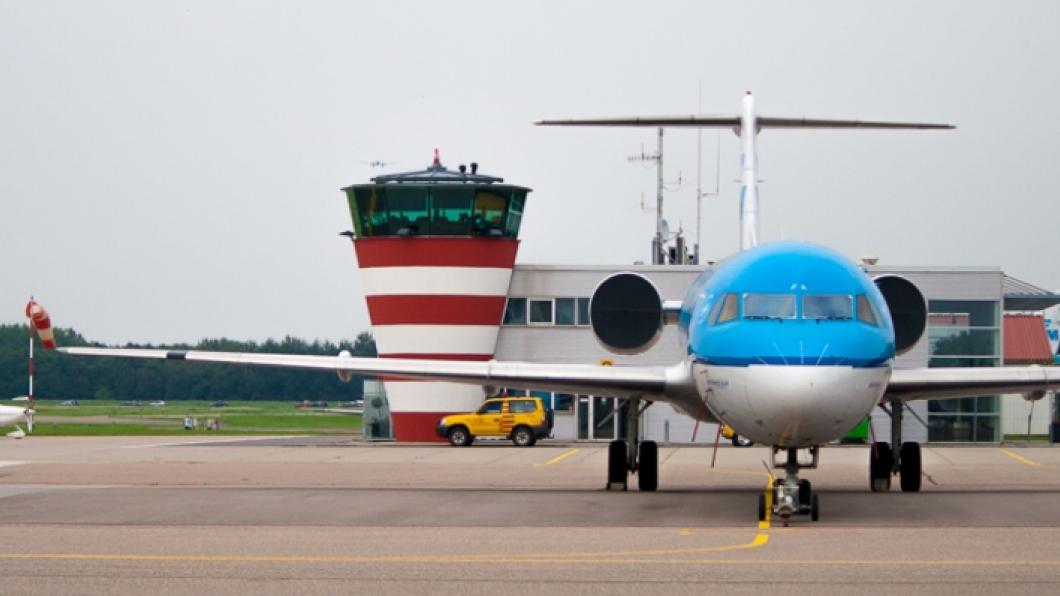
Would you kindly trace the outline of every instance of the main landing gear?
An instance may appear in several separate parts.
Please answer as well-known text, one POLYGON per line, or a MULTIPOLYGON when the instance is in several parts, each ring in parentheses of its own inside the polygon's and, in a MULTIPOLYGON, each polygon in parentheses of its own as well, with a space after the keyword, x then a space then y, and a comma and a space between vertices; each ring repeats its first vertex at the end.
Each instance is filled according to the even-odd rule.
POLYGON ((630 399, 624 415, 627 439, 611 441, 608 452, 608 490, 627 490, 629 473, 636 473, 638 477, 638 486, 641 491, 655 491, 658 486, 658 447, 655 441, 640 441, 639 436, 639 421, 642 411, 639 399, 630 399))
MULTIPOLYGON (((775 479, 772 486, 772 502, 771 513, 781 518, 786 527, 792 515, 809 515, 812 521, 819 521, 819 498, 812 488, 811 481, 797 477, 800 469, 816 469, 819 462, 819 446, 809 447, 810 461, 799 461, 797 448, 782 448, 773 446, 772 451, 774 469, 783 468, 786 477, 775 479), (785 460, 778 461, 778 456, 781 452, 785 452, 785 460)), ((766 521, 767 499, 765 493, 759 494, 758 515, 759 521, 766 521)))
POLYGON ((902 442, 902 422, 904 407, 901 402, 892 401, 889 408, 881 403, 880 407, 890 416, 892 430, 891 434, 893 443, 881 442, 873 442, 870 451, 870 489, 874 492, 885 492, 891 490, 891 477, 898 474, 902 492, 919 492, 921 488, 922 462, 920 444, 916 442, 902 442), (901 446, 896 453, 892 444, 901 446))

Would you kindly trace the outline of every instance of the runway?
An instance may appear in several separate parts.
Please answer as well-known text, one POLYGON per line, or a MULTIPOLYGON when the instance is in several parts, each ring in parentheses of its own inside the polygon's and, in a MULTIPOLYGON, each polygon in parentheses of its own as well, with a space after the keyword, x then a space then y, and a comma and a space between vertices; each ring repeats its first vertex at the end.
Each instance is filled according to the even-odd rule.
POLYGON ((767 450, 721 448, 716 468, 710 469, 710 448, 662 447, 659 493, 603 491, 607 452, 602 444, 543 444, 526 450, 495 443, 459 449, 446 446, 365 445, 345 439, 257 439, 205 442, 200 438, 34 438, 0 443, 0 564, 4 593, 184 593, 207 590, 214 594, 456 591, 472 594, 529 590, 563 593, 701 593, 707 590, 744 593, 793 588, 822 593, 890 593, 912 589, 932 593, 1021 593, 1050 590, 1060 578, 1060 449, 1045 447, 926 447, 924 454, 925 483, 920 494, 868 492, 866 447, 824 448, 820 470, 807 472, 822 500, 821 522, 798 518, 788 527, 756 521, 757 494, 765 487, 767 450))

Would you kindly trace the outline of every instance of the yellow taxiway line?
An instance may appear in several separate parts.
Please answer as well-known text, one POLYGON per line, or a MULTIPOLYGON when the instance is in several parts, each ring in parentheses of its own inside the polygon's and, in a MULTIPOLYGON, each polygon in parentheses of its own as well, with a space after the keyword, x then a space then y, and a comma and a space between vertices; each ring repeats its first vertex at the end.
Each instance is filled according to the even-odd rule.
POLYGON ((1043 464, 1029 459, 1007 449, 1001 448, 1000 452, 1017 461, 1026 465, 1034 467, 1043 467, 1043 464))
POLYGON ((552 465, 570 457, 579 452, 581 450, 578 448, 574 448, 553 458, 547 462, 534 464, 536 466, 545 466, 552 465))

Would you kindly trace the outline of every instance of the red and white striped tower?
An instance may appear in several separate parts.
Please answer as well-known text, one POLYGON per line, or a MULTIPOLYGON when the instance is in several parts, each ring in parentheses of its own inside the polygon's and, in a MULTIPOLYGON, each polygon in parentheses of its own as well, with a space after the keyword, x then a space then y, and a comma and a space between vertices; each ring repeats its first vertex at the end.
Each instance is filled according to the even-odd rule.
MULTIPOLYGON (((374 177, 371 184, 346 187, 355 229, 352 235, 377 348, 381 357, 487 361, 493 357, 518 246, 518 231, 528 188, 501 184, 503 179, 477 174, 477 163, 453 172, 441 166, 436 150, 434 165, 423 171, 374 177)), ((481 387, 447 383, 384 379, 395 438, 399 441, 442 441, 435 433, 435 425, 443 415, 475 409, 485 396, 481 387)))

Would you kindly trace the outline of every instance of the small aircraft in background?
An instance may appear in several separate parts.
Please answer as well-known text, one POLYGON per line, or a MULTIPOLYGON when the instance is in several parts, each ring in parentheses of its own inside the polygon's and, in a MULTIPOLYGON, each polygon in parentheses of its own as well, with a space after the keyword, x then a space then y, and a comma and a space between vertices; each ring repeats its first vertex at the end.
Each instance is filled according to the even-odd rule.
MULTIPOLYGON (((28 432, 33 433, 33 417, 35 413, 34 409, 30 406, 18 406, 0 405, 0 427, 15 426, 15 430, 6 434, 6 436, 11 438, 20 439, 26 436, 27 432, 22 430, 18 423, 22 422, 26 423, 28 432)), ((16 398, 12 401, 28 401, 16 398)))
POLYGON ((372 160, 370 161, 361 161, 361 163, 367 165, 372 168, 383 168, 401 163, 396 161, 372 160))

